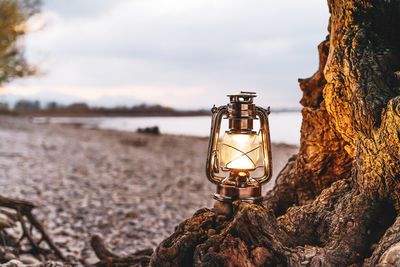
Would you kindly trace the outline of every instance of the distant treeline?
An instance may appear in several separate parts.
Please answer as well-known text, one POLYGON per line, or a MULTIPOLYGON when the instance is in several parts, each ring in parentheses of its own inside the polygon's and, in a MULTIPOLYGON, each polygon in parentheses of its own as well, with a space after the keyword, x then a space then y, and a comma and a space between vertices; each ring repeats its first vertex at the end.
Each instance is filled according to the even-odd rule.
POLYGON ((172 108, 159 105, 150 105, 142 104, 129 107, 125 106, 113 107, 114 108, 98 107, 92 107, 85 103, 73 103, 69 105, 63 105, 56 102, 50 102, 42 106, 39 101, 19 100, 11 109, 7 103, 0 103, 0 113, 7 114, 29 116, 191 116, 210 115, 210 110, 176 110, 172 108))

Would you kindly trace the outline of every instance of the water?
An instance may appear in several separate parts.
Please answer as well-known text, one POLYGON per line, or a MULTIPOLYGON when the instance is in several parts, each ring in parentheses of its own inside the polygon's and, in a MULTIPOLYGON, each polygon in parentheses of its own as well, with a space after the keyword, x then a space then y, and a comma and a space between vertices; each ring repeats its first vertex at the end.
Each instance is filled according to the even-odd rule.
MULTIPOLYGON (((157 126, 160 128, 161 133, 179 135, 187 135, 204 137, 208 137, 210 133, 211 116, 199 116, 197 117, 97 117, 93 118, 87 117, 63 117, 41 118, 36 118, 34 122, 41 122, 73 124, 82 124, 88 127, 104 129, 110 129, 124 131, 135 131, 139 128, 157 126)), ((300 137, 301 116, 301 112, 284 112, 280 113, 271 113, 269 117, 271 137, 272 142, 292 144, 298 145, 300 137)), ((227 120, 223 120, 222 129, 226 129, 227 125, 227 120)), ((255 127, 260 126, 256 122, 255 127)))

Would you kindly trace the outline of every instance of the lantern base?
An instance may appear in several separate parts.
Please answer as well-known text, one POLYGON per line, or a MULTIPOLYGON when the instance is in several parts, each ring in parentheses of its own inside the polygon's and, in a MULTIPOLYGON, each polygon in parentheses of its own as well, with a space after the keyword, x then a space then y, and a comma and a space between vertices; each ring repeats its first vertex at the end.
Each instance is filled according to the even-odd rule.
POLYGON ((262 203, 263 198, 261 194, 261 185, 259 184, 254 185, 245 187, 238 187, 230 185, 219 184, 217 187, 217 191, 214 195, 214 199, 224 202, 229 202, 240 201, 258 204, 262 203))

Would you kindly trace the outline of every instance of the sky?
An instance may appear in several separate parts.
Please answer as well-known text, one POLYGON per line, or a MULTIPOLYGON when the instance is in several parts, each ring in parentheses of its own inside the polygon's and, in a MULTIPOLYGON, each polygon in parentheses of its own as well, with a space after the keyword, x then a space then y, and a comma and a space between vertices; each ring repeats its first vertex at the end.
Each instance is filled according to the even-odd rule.
POLYGON ((136 104, 141 103, 160 104, 181 109, 209 108, 214 104, 221 105, 227 103, 226 95, 244 90, 258 92, 257 102, 277 108, 298 107, 301 94, 297 79, 311 76, 317 69, 318 63, 317 45, 327 36, 328 12, 326 1, 315 0, 98 0, 43 0, 42 13, 31 20, 29 24, 32 32, 23 40, 28 60, 40 67, 40 76, 15 81, 6 86, 4 93, 57 100, 61 102, 84 101, 101 105, 136 104))

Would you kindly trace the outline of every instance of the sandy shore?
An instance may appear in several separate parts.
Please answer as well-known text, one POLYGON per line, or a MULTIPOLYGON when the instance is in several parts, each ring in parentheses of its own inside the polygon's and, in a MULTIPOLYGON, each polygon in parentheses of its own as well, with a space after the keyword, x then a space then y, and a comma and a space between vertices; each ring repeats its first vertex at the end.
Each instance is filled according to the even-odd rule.
MULTIPOLYGON (((111 248, 118 252, 129 253, 137 250, 154 246, 168 236, 179 222, 190 216, 199 208, 212 206, 212 194, 215 188, 206 179, 204 172, 207 144, 208 140, 204 138, 172 136, 150 136, 124 132, 89 129, 71 126, 33 124, 26 118, 0 117, 0 194, 10 197, 22 198, 33 201, 39 205, 37 213, 48 229, 53 238, 66 254, 91 262, 95 259, 88 242, 91 234, 100 233, 104 236, 111 248)), ((298 151, 296 147, 283 144, 273 144, 274 175, 284 166, 288 157, 298 151)))

